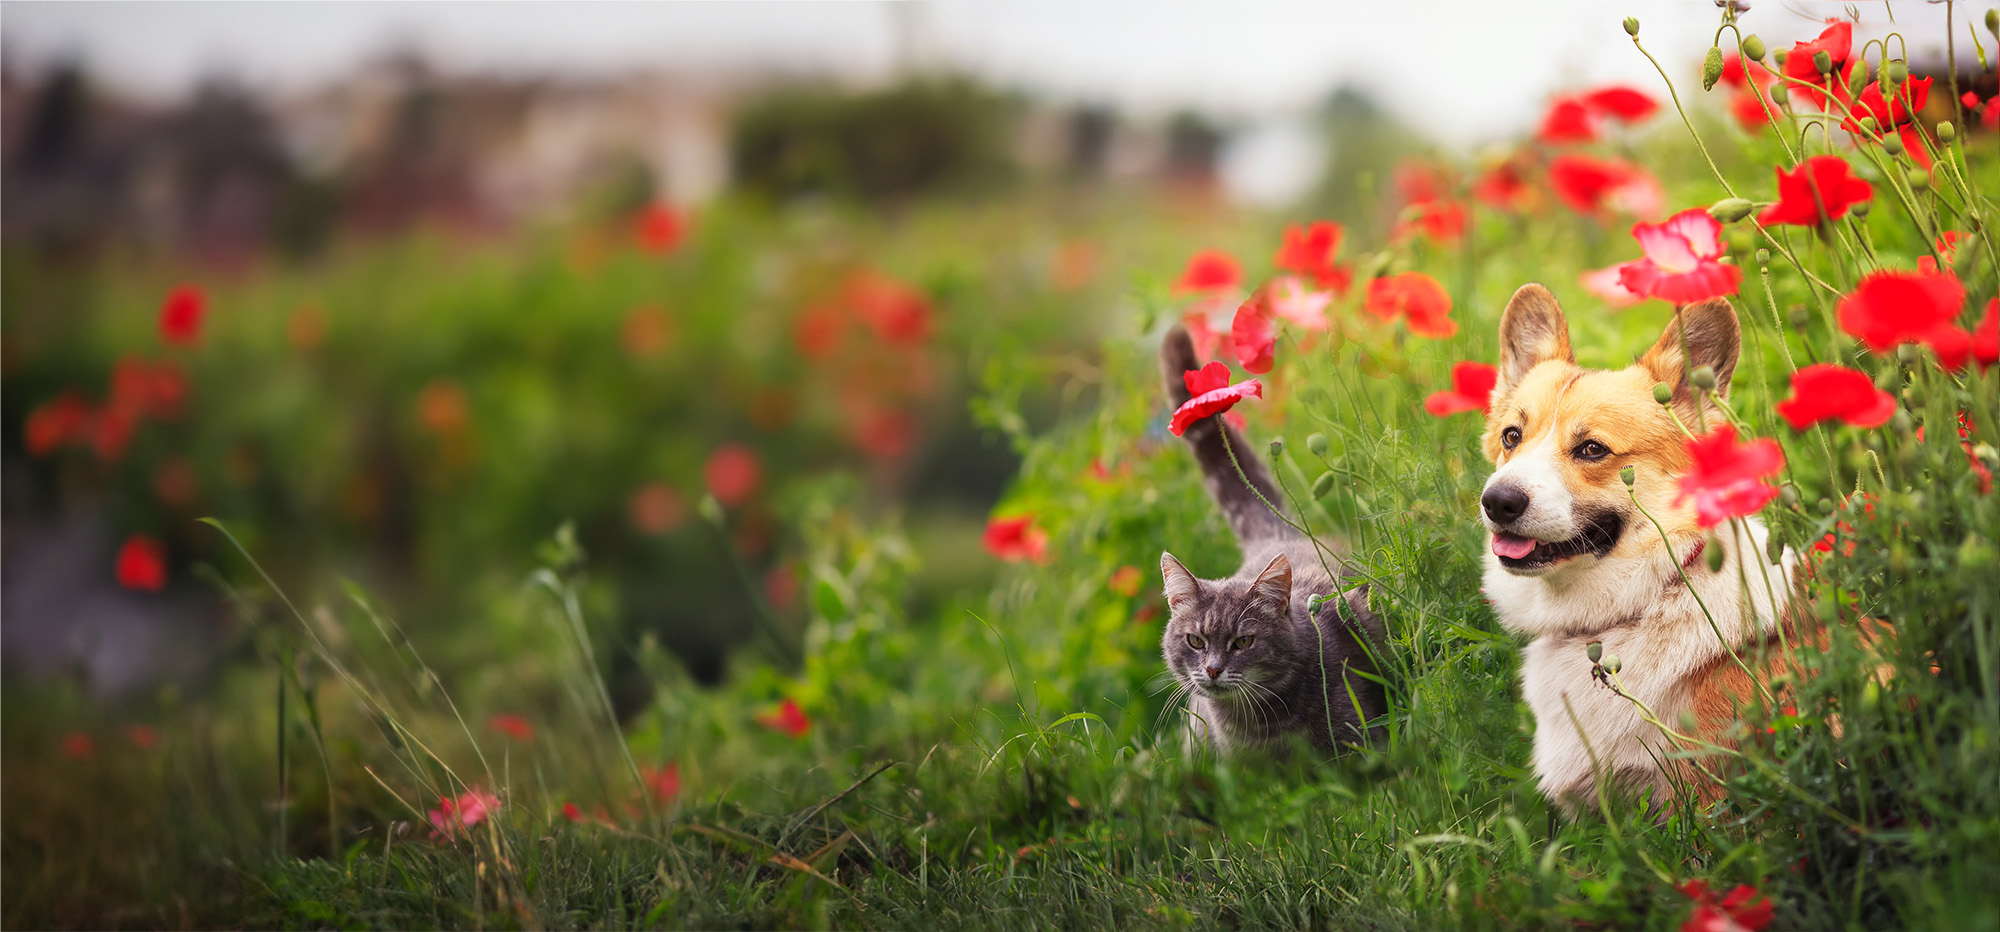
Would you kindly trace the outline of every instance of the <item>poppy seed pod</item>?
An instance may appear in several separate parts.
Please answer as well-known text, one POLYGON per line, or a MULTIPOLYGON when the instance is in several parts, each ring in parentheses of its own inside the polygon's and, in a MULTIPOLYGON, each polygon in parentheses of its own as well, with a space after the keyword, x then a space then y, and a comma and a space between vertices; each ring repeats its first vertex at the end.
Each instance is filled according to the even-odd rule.
POLYGON ((1944 121, 1937 124, 1935 131, 1938 140, 1943 143, 1951 143, 1955 138, 1956 133, 1954 124, 1948 121, 1944 121))
POLYGON ((1997 35, 2000 35, 2000 9, 1989 9, 1985 14, 1984 19, 1984 23, 1987 29, 1997 35))
POLYGON ((1766 53, 1766 48, 1764 43, 1758 35, 1752 34, 1744 38, 1741 44, 1741 52, 1743 56, 1753 61, 1761 61, 1766 53))
POLYGON ((1872 208, 1870 201, 1859 201, 1849 206, 1849 212, 1853 215, 1859 217, 1866 217, 1872 208))
POLYGON ((1781 488, 1779 500, 1786 507, 1796 507, 1800 501, 1800 497, 1796 487, 1788 484, 1781 488))
POLYGON ((1282 456, 1285 448, 1285 441, 1281 438, 1277 438, 1270 441, 1269 447, 1270 457, 1275 460, 1282 456))
POLYGON ((1814 53, 1812 59, 1815 68, 1819 74, 1824 75, 1830 72, 1832 65, 1832 60, 1830 54, 1826 51, 1822 50, 1814 53))
POLYGON ((1702 68, 1701 79, 1704 90, 1709 90, 1713 88, 1720 78, 1724 70, 1724 63, 1721 51, 1718 47, 1712 46, 1706 53, 1702 68))
POLYGON ((1328 441, 1324 434, 1315 432, 1306 438, 1306 442, 1309 452, 1317 456, 1324 457, 1328 451, 1328 441))
POLYGON ((1858 125, 1866 132, 1872 134, 1876 130, 1877 124, 1875 118, 1871 116, 1864 116, 1857 121, 1858 125))
POLYGON ((1653 391, 1653 396, 1656 402, 1663 405, 1670 403, 1672 399, 1672 388, 1664 382, 1655 384, 1653 391))
POLYGON ((1833 501, 1827 497, 1822 497, 1818 502, 1818 506, 1821 513, 1826 514, 1832 514, 1836 507, 1833 501))
POLYGON ((1913 428, 1912 418, 1906 410, 1898 409, 1890 420, 1890 427, 1899 434, 1909 434, 1913 428))
POLYGON ((1636 476, 1635 468, 1629 465, 1621 468, 1619 475, 1622 482, 1629 488, 1634 487, 1636 476))
POLYGON ((1888 135, 1883 138, 1882 143, 1884 149, 1889 155, 1894 156, 1899 155, 1904 151, 1904 147, 1900 137, 1893 135, 1888 135))
POLYGON ((1725 559, 1725 554, 1720 541, 1712 532, 1708 537, 1704 550, 1704 555, 1706 567, 1711 573, 1718 572, 1722 569, 1725 559))
POLYGON ((1731 197, 1718 200, 1707 210, 1711 217, 1723 223, 1730 223, 1742 219, 1752 211, 1754 205, 1748 199, 1731 197))
POLYGON ((1884 68, 1884 73, 1893 84, 1900 84, 1908 78, 1908 66, 1903 60, 1893 60, 1884 68))
POLYGON ((1689 375, 1689 381, 1698 389, 1705 392, 1714 390, 1717 383, 1714 369, 1710 366, 1705 365, 1695 368, 1689 375))
POLYGON ((1335 483, 1335 474, 1331 471, 1326 471, 1313 483, 1312 494, 1315 499, 1323 499, 1332 489, 1335 483))
POLYGON ((1600 665, 1607 671, 1612 673, 1616 673, 1622 668, 1622 663, 1617 655, 1610 655, 1603 658, 1600 665))
POLYGON ((1789 92, 1785 84, 1775 84, 1770 89, 1769 96, 1772 102, 1782 106, 1788 102, 1789 92))
POLYGON ((1770 253, 1768 249, 1764 248, 1759 248, 1755 254, 1756 262, 1761 266, 1768 265, 1770 258, 1770 253))
POLYGON ((1589 660, 1594 663, 1599 662, 1602 658, 1602 646, 1601 642, 1590 642, 1586 647, 1586 653, 1589 660))
POLYGON ((1639 33, 1640 25, 1637 18, 1628 16, 1623 21, 1623 29, 1631 36, 1636 37, 1639 33))

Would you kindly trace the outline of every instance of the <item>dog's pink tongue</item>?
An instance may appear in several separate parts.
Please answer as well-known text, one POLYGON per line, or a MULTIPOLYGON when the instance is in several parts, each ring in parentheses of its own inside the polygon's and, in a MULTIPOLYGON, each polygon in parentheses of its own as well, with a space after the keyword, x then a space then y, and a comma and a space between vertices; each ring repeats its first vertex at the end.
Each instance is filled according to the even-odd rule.
POLYGON ((1534 539, 1496 532, 1492 539, 1492 552, 1498 556, 1513 559, 1520 559, 1533 552, 1537 544, 1534 539))

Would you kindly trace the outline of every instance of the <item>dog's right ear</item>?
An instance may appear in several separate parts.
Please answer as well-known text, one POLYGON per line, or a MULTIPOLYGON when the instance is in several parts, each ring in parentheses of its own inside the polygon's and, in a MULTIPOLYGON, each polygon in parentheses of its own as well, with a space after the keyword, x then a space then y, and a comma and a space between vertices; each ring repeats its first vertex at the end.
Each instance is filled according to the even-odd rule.
POLYGON ((1499 331, 1500 352, 1499 383, 1502 390, 1511 390, 1538 364, 1551 360, 1575 362, 1566 320, 1554 296, 1540 284, 1530 283, 1520 287, 1510 300, 1502 316, 1499 331))
POLYGON ((1163 586, 1170 613, 1193 604, 1199 597, 1199 585, 1197 580, 1177 559, 1167 552, 1163 552, 1160 565, 1163 578, 1163 586))

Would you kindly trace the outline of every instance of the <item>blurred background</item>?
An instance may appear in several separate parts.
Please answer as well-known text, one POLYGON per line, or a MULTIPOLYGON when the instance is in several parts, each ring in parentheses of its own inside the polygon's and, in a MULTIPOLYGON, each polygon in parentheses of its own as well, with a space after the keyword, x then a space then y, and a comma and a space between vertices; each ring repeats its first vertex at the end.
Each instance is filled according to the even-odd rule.
MULTIPOLYGON (((1402 158, 1440 150, 1465 160, 1532 130, 1551 94, 1587 85, 1658 82, 1619 30, 1619 16, 1640 15, 1655 49, 1706 49, 1717 15, 1709 3, 1537 5, 1534 15, 1489 3, 1064 4, 8 4, 0 37, 5 196, 0 223, 4 344, 4 657, 9 685, 57 675, 103 701, 136 702, 203 685, 259 648, 225 540, 196 517, 220 519, 302 605, 358 585, 392 607, 441 669, 505 669, 535 648, 516 590, 562 525, 591 570, 588 595, 621 711, 648 701, 637 645, 660 645, 702 682, 716 682, 742 646, 795 661, 812 556, 800 522, 896 520, 921 556, 908 586, 910 614, 991 581, 980 532, 1019 464, 1014 435, 1089 402, 1100 340, 1125 331, 1195 248, 1264 242, 1279 223, 1334 218, 1360 241, 1379 241, 1401 208, 1387 182, 1402 158)), ((1839 5, 1790 3, 1762 12, 1761 29, 1810 35, 1839 5)), ((1943 28, 1927 16, 1905 29, 1931 55, 1943 28)))

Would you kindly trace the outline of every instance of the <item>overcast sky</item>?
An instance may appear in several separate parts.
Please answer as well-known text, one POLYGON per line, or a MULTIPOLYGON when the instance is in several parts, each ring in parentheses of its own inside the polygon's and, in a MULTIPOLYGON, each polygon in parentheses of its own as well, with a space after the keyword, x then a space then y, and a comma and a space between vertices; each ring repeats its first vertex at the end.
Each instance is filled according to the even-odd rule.
MULTIPOLYGON (((13 63, 33 67, 58 55, 78 54, 103 81, 154 96, 175 96, 206 75, 224 74, 260 86, 294 89, 338 78, 389 47, 417 48, 450 68, 511 72, 604 72, 639 67, 815 70, 862 78, 891 73, 906 35, 920 36, 925 54, 1004 84, 1066 100, 1093 99, 1152 113, 1183 105, 1246 118, 1301 111, 1343 82, 1369 87, 1395 110, 1422 118, 1433 136, 1454 143, 1501 137, 1531 124, 1548 94, 1557 89, 1618 80, 1657 89, 1659 77, 1625 38, 1619 22, 1628 13, 1640 16, 1648 45, 1680 80, 1692 71, 1709 42, 1718 15, 1711 2, 1422 2, 1212 3, 1067 1, 1063 2, 797 3, 7 3, 0 12, 0 46, 13 63)), ((1841 12, 1839 4, 1759 1, 1744 22, 1774 44, 1816 34, 1818 19, 1841 12)), ((1942 42, 1942 7, 1909 2, 1892 7, 1915 50, 1942 42)), ((1864 34, 1886 31, 1890 14, 1881 3, 1861 5, 1864 34)), ((1973 18, 1994 4, 1961 4, 1973 18)))

